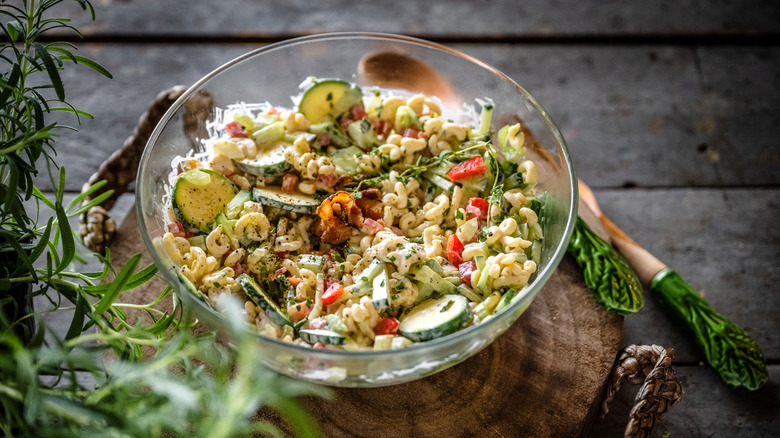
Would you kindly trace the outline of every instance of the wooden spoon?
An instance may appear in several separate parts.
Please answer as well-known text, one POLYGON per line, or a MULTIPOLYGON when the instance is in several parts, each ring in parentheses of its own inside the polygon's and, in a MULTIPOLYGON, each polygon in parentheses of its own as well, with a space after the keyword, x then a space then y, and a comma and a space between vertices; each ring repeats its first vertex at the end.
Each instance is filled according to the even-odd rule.
POLYGON ((749 336, 747 332, 713 309, 696 290, 665 264, 639 245, 604 215, 600 209, 592 192, 586 184, 579 180, 579 191, 580 199, 585 202, 597 216, 612 239, 613 244, 636 272, 641 281, 649 286, 650 291, 656 296, 663 309, 688 329, 693 335, 708 362, 720 375, 727 384, 737 387, 741 386, 751 390, 756 390, 765 384, 768 379, 765 356, 760 348, 749 336))

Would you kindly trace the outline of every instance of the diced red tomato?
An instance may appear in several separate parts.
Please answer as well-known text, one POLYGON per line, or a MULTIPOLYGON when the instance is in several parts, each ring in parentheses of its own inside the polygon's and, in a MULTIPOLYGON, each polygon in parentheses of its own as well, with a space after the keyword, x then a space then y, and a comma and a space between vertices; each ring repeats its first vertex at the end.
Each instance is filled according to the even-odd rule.
POLYGON ((295 287, 303 281, 302 279, 294 276, 291 276, 287 278, 288 282, 294 287, 295 287))
POLYGON ((476 269, 476 263, 470 260, 468 261, 464 261, 458 266, 460 278, 461 278, 462 282, 470 286, 471 286, 471 275, 476 269))
POLYGON ((303 302, 297 303, 287 306, 287 311, 290 318, 295 322, 299 321, 307 317, 312 310, 308 302, 303 302))
POLYGON ((397 332, 399 324, 399 320, 393 317, 384 317, 380 319, 374 329, 375 335, 395 335, 397 332))
POLYGON ((447 244, 447 257, 450 263, 454 266, 459 267, 462 262, 463 262, 462 255, 464 249, 464 245, 460 240, 457 235, 454 234, 449 237, 447 244))
POLYGON ((271 107, 266 111, 267 114, 274 115, 278 115, 282 113, 275 107, 271 107))
POLYGON ((365 218, 363 223, 363 227, 369 231, 369 234, 375 234, 379 231, 384 228, 384 225, 380 222, 376 220, 369 218, 365 218))
POLYGON ((356 103, 352 108, 352 118, 355 120, 359 120, 363 119, 366 115, 367 114, 365 110, 365 109, 361 103, 356 103))
POLYGON ((472 217, 476 217, 480 219, 487 219, 489 208, 489 204, 485 199, 481 198, 471 198, 468 202, 465 208, 467 215, 466 219, 471 219, 472 217))
POLYGON ((478 155, 463 162, 457 165, 450 170, 447 175, 451 181, 456 181, 467 178, 484 174, 486 171, 486 166, 482 157, 478 155))
POLYGON ((177 221, 166 225, 166 230, 172 234, 176 237, 182 237, 186 238, 194 236, 180 221, 177 221))
POLYGON ((297 184, 298 180, 298 176, 296 174, 288 173, 283 175, 281 187, 281 190, 288 193, 296 191, 297 184))
POLYGON ((338 181, 339 176, 336 174, 319 174, 317 177, 317 181, 328 188, 332 188, 338 181))
POLYGON ((340 284, 336 282, 331 284, 325 291, 322 296, 322 301, 323 305, 329 305, 334 303, 343 295, 344 291, 344 287, 340 284))
POLYGON ((227 123, 225 127, 227 132, 230 137, 239 138, 249 138, 248 132, 246 130, 241 124, 235 121, 227 123))

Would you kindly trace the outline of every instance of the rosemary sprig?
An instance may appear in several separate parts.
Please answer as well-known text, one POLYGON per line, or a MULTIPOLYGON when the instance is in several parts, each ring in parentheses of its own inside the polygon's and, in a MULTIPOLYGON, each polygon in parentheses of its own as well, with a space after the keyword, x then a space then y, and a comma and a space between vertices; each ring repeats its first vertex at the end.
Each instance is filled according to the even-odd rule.
MULTIPOLYGON (((261 407, 275 408, 299 436, 317 436, 316 427, 293 398, 313 391, 310 386, 277 377, 259 365, 259 347, 249 332, 232 327, 238 350, 217 345, 212 334, 196 336, 190 332, 192 318, 175 305, 173 312, 162 312, 153 306, 170 294, 169 287, 148 304, 132 305, 120 303, 123 293, 146 283, 157 271, 154 266, 140 267, 140 255, 132 256, 120 269, 112 265, 110 250, 98 258, 102 268, 92 273, 77 270, 87 257, 68 221, 111 196, 111 190, 84 202, 105 185, 99 182, 67 203, 65 199, 66 170, 56 162, 55 141, 58 130, 74 129, 51 120, 63 114, 79 119, 92 116, 65 102, 65 89, 60 72, 69 64, 86 67, 110 78, 110 73, 93 60, 77 55, 75 45, 60 42, 40 43, 40 37, 54 29, 76 31, 66 18, 51 18, 50 11, 65 0, 28 0, 21 2, 0 1, 0 14, 5 40, 0 46, 0 247, 0 435, 17 437, 156 436, 241 436, 257 432, 280 435, 279 431, 268 423, 252 421, 253 414, 261 407), (51 331, 38 318, 54 312, 71 319, 65 334, 51 331), (53 192, 47 195, 34 184, 41 172, 48 176, 53 192), (128 310, 142 310, 150 322, 138 321, 128 310), (32 307, 33 297, 51 308, 37 312, 32 307), (150 349, 154 356, 149 362, 143 359, 150 349), (109 350, 117 361, 105 361, 109 350)), ((76 0, 94 18, 94 12, 88 0, 76 0)), ((244 319, 234 312, 229 318, 237 323, 244 319)))

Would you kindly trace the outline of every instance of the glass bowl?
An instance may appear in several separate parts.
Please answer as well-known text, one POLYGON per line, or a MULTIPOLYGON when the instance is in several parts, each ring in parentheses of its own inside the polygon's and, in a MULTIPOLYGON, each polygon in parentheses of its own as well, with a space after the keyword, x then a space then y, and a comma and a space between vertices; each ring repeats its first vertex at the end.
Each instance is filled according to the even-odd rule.
MULTIPOLYGON (((527 149, 527 157, 536 162, 538 178, 537 190, 547 193, 541 225, 544 233, 540 264, 531 284, 518 299, 488 320, 445 337, 395 350, 365 351, 339 351, 307 348, 258 335, 257 340, 263 351, 262 363, 279 373, 327 385, 350 387, 375 387, 402 383, 425 377, 459 363, 483 349, 509 328, 526 309, 550 277, 564 255, 577 215, 576 178, 564 139, 551 118, 529 93, 501 72, 465 54, 431 42, 396 35, 359 33, 331 33, 293 39, 260 48, 235 59, 216 69, 188 89, 170 108, 152 133, 140 162, 136 184, 136 207, 143 240, 160 272, 189 309, 210 328, 218 329, 226 324, 224 317, 182 287, 169 257, 153 243, 169 222, 164 206, 172 160, 199 147, 199 136, 205 135, 205 123, 210 111, 193 110, 193 105, 207 92, 217 109, 239 102, 267 102, 293 107, 291 96, 299 93, 299 86, 307 77, 338 78, 355 82, 362 86, 387 85, 375 83, 370 74, 358 74, 361 58, 380 52, 402 53, 405 57, 421 60, 442 77, 434 79, 450 85, 446 102, 474 105, 476 99, 491 98, 494 103, 493 123, 499 126, 521 120, 534 135, 536 142, 527 149)), ((386 65, 385 78, 404 73, 386 65)), ((416 83, 409 83, 410 92, 422 92, 416 83)))

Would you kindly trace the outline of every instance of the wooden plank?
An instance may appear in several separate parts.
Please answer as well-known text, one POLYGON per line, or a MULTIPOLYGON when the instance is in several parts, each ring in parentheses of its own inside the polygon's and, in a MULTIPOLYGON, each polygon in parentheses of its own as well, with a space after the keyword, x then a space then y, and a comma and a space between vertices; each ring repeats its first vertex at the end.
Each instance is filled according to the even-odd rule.
MULTIPOLYGON (((716 374, 705 367, 695 366, 675 366, 675 370, 679 377, 684 391, 683 399, 671 408, 665 416, 657 423, 652 436, 659 438, 664 436, 679 437, 774 437, 780 429, 780 392, 777 387, 780 376, 780 365, 769 366, 770 381, 766 386, 754 392, 732 389, 722 384, 716 374)), ((626 424, 638 386, 626 386, 617 395, 606 418, 595 421, 587 437, 597 438, 602 437, 619 436, 626 424)))
MULTIPOLYGON (((597 190, 596 195, 604 213, 636 241, 675 270, 695 288, 700 290, 713 307, 749 332, 762 348, 769 361, 780 361, 780 340, 776 335, 780 330, 780 303, 775 292, 780 281, 780 266, 777 262, 780 251, 780 230, 774 225, 780 214, 780 190, 744 190, 678 189, 674 190, 597 190)), ((689 335, 667 316, 648 292, 645 309, 634 315, 626 317, 623 344, 656 344, 675 348, 677 362, 698 363, 703 357, 689 335)))
MULTIPOLYGON (((595 187, 644 186, 760 186, 780 184, 780 153, 775 144, 780 135, 780 126, 771 114, 780 105, 780 48, 720 48, 693 49, 668 47, 497 45, 452 45, 502 70, 536 97, 558 123, 569 144, 579 175, 595 187)), ((228 60, 259 46, 251 44, 217 45, 143 45, 85 44, 80 51, 105 65, 115 75, 112 81, 74 67, 63 72, 70 103, 95 115, 95 120, 85 120, 78 134, 63 132, 56 145, 69 170, 68 190, 77 191, 90 174, 131 134, 141 113, 160 90, 176 84, 190 84, 228 60)))
MULTIPOLYGON (((207 37, 276 38, 293 35, 349 30, 398 33, 424 36, 428 38, 497 38, 619 35, 624 36, 692 35, 741 36, 778 32, 777 21, 780 11, 779 3, 756 0, 733 2, 725 0, 711 1, 700 0, 641 2, 608 1, 584 2, 576 0, 535 1, 491 0, 483 3, 470 0, 436 1, 398 0, 383 3, 380 7, 371 2, 357 2, 345 0, 327 0, 316 2, 304 0, 275 0, 271 1, 237 0, 222 1, 217 5, 207 0, 188 1, 185 7, 179 0, 154 0, 112 1, 93 1, 98 21, 91 24, 85 14, 74 14, 76 26, 87 36, 115 35, 133 38, 141 36, 192 37, 207 37)), ((76 13, 78 8, 74 2, 70 10, 76 13)))

